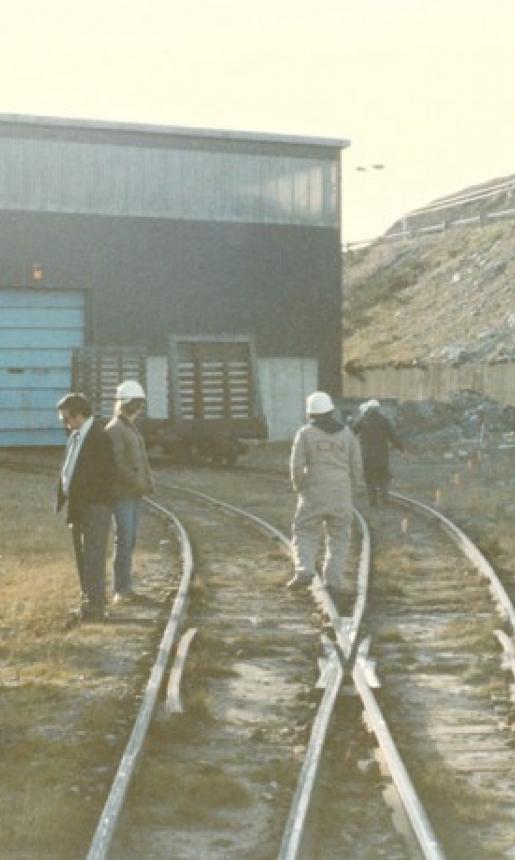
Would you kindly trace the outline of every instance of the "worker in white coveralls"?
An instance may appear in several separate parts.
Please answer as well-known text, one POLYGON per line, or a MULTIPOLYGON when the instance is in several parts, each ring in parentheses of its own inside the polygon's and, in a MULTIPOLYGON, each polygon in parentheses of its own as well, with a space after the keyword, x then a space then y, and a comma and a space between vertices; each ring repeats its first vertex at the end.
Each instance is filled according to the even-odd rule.
POLYGON ((295 573, 286 586, 291 589, 305 588, 313 579, 323 529, 325 540, 325 552, 322 569, 322 580, 337 604, 345 588, 345 563, 351 536, 352 510, 351 482, 355 484, 361 481, 362 465, 359 443, 352 431, 335 417, 333 400, 326 392, 318 391, 308 395, 306 409, 309 422, 299 429, 294 439, 290 459, 290 475, 293 488, 299 495, 292 527, 292 549, 295 573))

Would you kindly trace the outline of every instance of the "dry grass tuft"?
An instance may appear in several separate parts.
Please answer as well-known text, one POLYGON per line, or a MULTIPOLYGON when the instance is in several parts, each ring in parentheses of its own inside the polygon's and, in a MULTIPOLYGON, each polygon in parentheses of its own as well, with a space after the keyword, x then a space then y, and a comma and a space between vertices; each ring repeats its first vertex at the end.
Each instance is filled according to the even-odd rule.
MULTIPOLYGON (((84 857, 118 760, 127 739, 137 703, 132 696, 145 650, 151 650, 152 629, 113 625, 80 627, 65 633, 64 622, 70 608, 78 603, 79 591, 70 536, 62 515, 57 518, 52 510, 56 481, 44 475, 32 475, 28 463, 26 471, 1 470, 2 490, 0 510, 3 526, 0 566, 0 741, 2 748, 0 803, 1 855, 7 857, 36 857, 64 860, 84 857), (126 643, 130 628, 130 648, 126 643)), ((152 577, 160 566, 159 541, 163 527, 144 520, 137 560, 152 577)))
POLYGON ((450 822, 454 818, 464 822, 478 823, 491 821, 500 815, 497 792, 474 786, 442 766, 441 762, 436 762, 417 769, 417 786, 423 800, 427 798, 432 807, 445 810, 450 822))
POLYGON ((182 826, 189 824, 202 824, 216 825, 223 813, 248 806, 250 802, 249 792, 243 783, 227 774, 221 766, 199 762, 162 761, 157 760, 158 751, 154 749, 148 753, 152 764, 138 774, 129 795, 126 813, 129 820, 136 825, 140 824, 147 825, 151 816, 151 823, 172 826, 176 823, 182 826))

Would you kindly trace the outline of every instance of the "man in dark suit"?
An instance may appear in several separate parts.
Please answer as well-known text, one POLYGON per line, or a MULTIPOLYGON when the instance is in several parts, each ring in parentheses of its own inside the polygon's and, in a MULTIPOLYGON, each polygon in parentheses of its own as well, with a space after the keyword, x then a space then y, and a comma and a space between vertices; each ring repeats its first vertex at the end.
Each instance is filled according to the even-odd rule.
POLYGON ((107 543, 112 513, 114 473, 114 461, 111 442, 101 422, 94 420, 89 402, 82 394, 69 393, 57 405, 60 419, 70 434, 59 476, 56 511, 59 512, 67 504, 67 521, 71 528, 81 591, 81 605, 76 615, 77 619, 96 622, 105 620, 105 591, 107 543))

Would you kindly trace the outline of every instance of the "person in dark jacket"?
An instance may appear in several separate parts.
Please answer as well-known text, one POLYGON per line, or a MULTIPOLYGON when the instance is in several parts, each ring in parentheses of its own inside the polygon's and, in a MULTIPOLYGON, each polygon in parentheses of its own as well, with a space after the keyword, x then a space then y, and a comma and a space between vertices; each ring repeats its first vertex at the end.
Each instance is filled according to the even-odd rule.
POLYGON ((392 478, 389 465, 389 451, 391 445, 404 453, 406 449, 405 445, 397 435, 391 422, 380 410, 380 403, 374 399, 360 405, 361 416, 353 425, 354 433, 359 436, 363 462, 363 470, 370 506, 377 506, 378 500, 387 503, 389 485, 392 478))
POLYGON ((112 511, 114 474, 114 461, 111 441, 101 422, 94 420, 89 402, 81 393, 70 393, 57 403, 57 407, 60 419, 70 434, 59 476, 56 511, 67 508, 67 521, 71 528, 81 592, 81 605, 75 614, 78 619, 90 621, 101 621, 105 619, 105 589, 107 544, 112 511))

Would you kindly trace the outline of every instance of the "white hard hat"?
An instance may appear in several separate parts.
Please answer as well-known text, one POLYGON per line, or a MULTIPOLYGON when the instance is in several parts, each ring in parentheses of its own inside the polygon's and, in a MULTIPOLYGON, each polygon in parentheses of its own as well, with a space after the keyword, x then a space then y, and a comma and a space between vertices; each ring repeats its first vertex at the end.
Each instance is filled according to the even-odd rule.
POLYGON ((146 399, 145 393, 139 382, 135 380, 128 380, 118 385, 116 392, 116 399, 126 402, 135 399, 146 399))
POLYGON ((309 395, 306 400, 306 410, 309 415, 319 415, 328 413, 334 410, 334 404, 331 398, 327 393, 320 391, 316 391, 309 395))
POLYGON ((367 407, 367 411, 370 409, 379 409, 380 405, 379 401, 375 399, 372 399, 368 401, 367 407))

